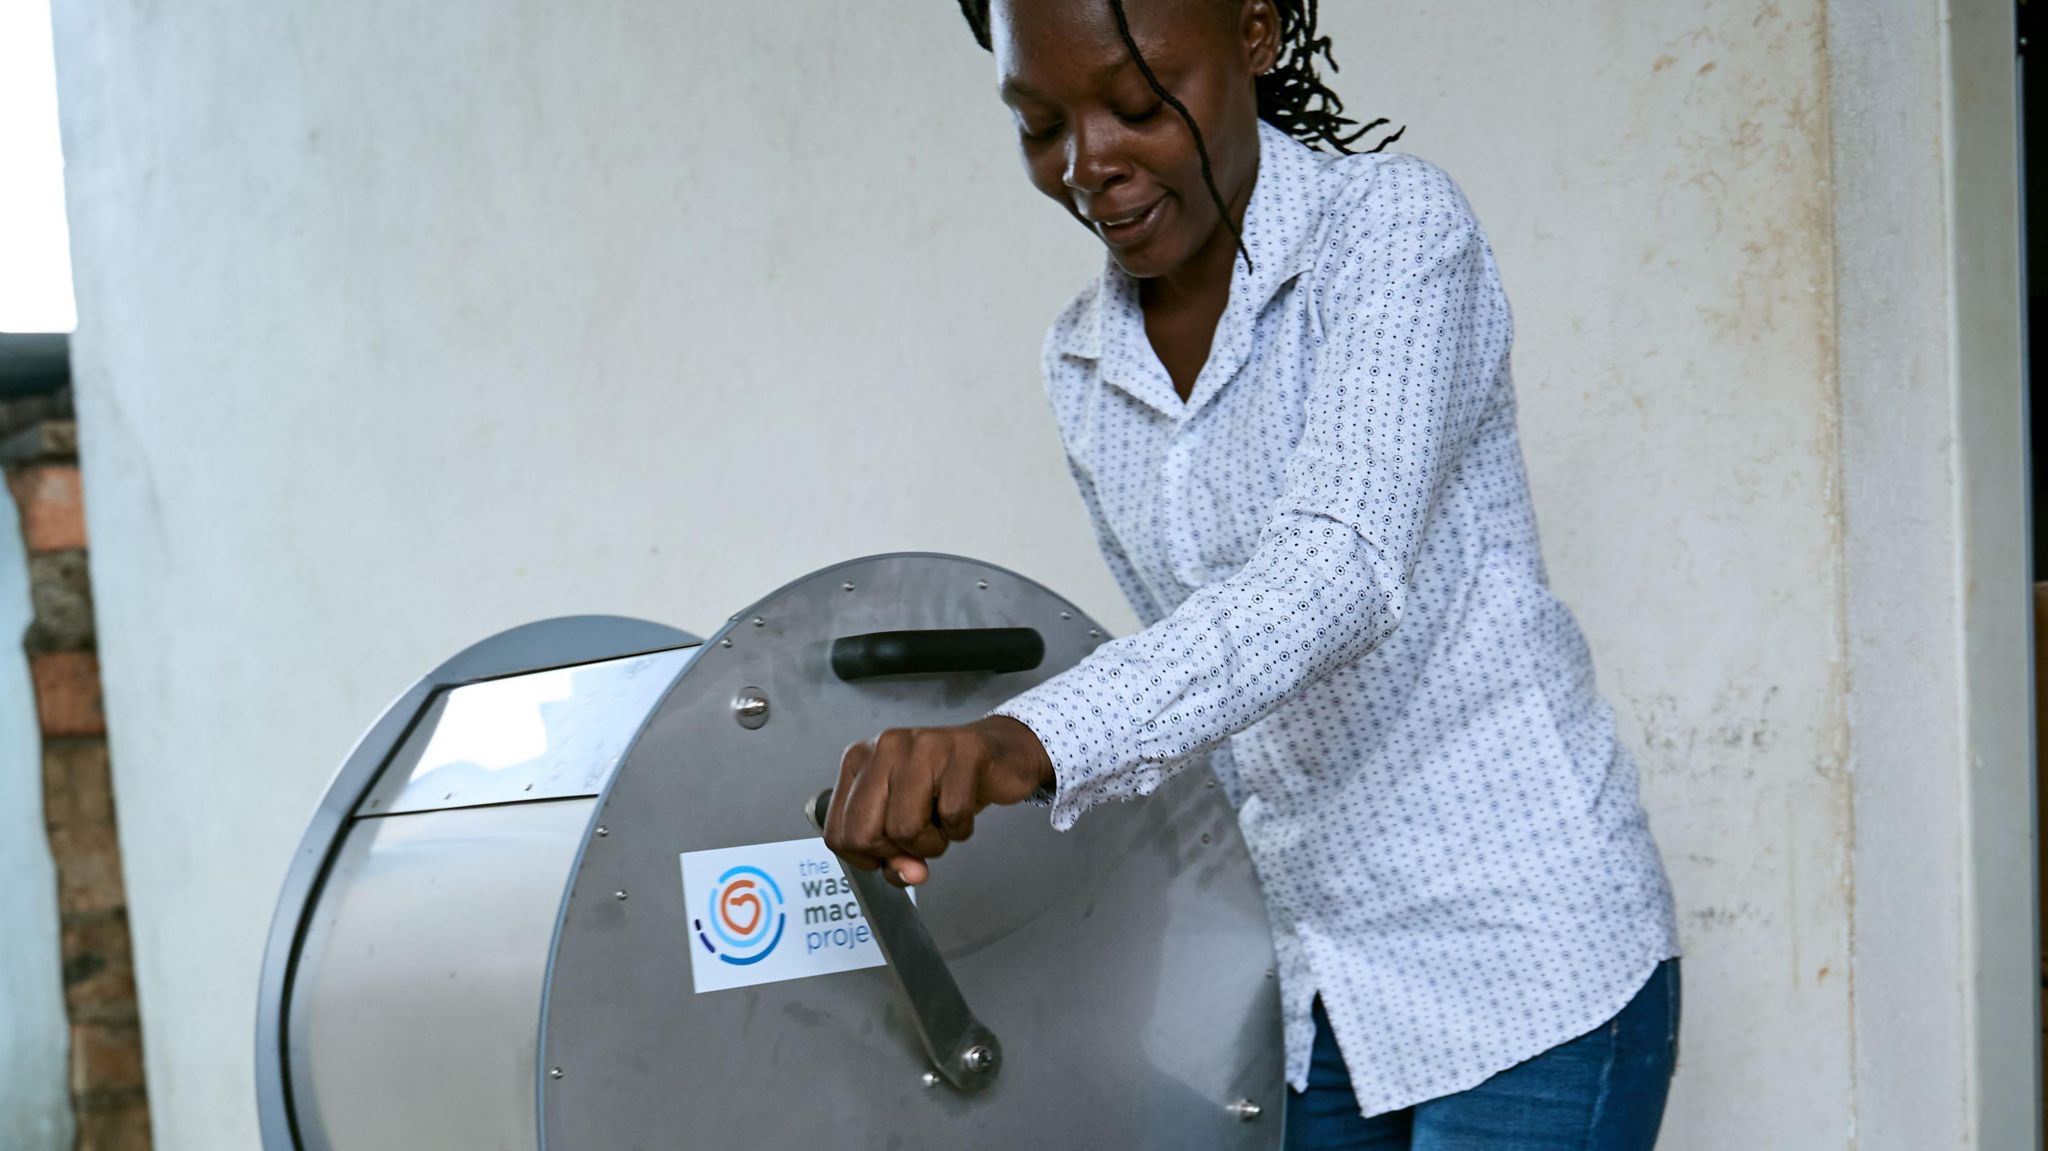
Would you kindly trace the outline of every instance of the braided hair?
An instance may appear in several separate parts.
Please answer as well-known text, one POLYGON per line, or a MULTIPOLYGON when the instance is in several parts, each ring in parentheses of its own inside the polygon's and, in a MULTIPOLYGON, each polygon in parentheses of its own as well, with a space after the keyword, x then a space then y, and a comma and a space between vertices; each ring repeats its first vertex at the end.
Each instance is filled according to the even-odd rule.
MULTIPOLYGON (((1343 101, 1321 78, 1317 58, 1325 60, 1332 71, 1338 71, 1330 37, 1317 34, 1318 0, 1270 0, 1280 20, 1281 51, 1274 67, 1256 78, 1257 116, 1305 143, 1348 154, 1366 134, 1391 122, 1382 117, 1362 126, 1343 115, 1343 101)), ((1248 265, 1252 264, 1240 233, 1214 181, 1209 154, 1200 129, 1189 109, 1160 82, 1132 35, 1123 0, 1108 0, 1122 41, 1150 88, 1184 121, 1195 143, 1206 188, 1248 265)), ((992 48, 989 20, 989 0, 957 0, 977 43, 986 51, 992 48)), ((1405 126, 1382 138, 1369 152, 1379 152, 1402 136, 1405 126)))

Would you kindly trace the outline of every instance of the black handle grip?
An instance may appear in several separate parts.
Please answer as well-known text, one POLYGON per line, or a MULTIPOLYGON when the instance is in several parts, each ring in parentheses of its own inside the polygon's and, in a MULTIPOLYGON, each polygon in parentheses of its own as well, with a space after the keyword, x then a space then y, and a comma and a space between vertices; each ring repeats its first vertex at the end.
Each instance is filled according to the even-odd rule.
POLYGON ((1001 673, 1031 670, 1041 665, 1046 649, 1041 634, 1033 628, 1010 627, 1006 628, 940 629, 877 632, 834 639, 831 652, 831 669, 840 680, 849 682, 888 675, 940 675, 977 672, 1001 673))

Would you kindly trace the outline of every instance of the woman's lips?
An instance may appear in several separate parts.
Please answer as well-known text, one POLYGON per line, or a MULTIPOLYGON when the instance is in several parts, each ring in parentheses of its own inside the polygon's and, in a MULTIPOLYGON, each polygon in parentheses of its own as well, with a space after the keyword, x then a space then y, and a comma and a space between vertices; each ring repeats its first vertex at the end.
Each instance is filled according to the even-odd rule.
POLYGON ((1166 197, 1162 197, 1135 214, 1125 214, 1114 219, 1098 221, 1094 226, 1099 236, 1112 247, 1130 247, 1149 239, 1156 230, 1164 213, 1166 197))

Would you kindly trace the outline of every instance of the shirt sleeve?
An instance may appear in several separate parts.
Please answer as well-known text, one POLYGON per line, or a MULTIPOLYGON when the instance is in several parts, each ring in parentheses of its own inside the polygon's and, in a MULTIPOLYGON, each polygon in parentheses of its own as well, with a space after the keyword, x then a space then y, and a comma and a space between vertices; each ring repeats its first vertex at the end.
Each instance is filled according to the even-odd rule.
POLYGON ((1391 180, 1381 167, 1333 224, 1306 289, 1323 335, 1313 358, 1303 434, 1287 466, 1284 489, 1249 561, 1228 579, 1204 587, 1137 634, 1102 645, 1079 664, 995 709, 1030 726, 1050 755, 1058 781, 1051 821, 1063 831, 1097 802, 1147 794, 1207 749, 1260 720, 1308 684, 1367 655, 1399 626, 1433 504, 1504 381, 1512 332, 1508 309, 1486 239, 1456 186, 1439 170, 1413 161, 1416 170, 1391 180))

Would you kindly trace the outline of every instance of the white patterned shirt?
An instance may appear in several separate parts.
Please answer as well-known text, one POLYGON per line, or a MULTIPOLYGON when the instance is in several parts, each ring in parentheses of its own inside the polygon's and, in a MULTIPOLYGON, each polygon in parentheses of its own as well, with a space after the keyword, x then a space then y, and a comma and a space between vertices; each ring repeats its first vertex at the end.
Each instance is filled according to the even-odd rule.
POLYGON ((1045 344, 1045 380, 1068 455, 1109 565, 1146 626, 996 710, 1027 723, 1045 744, 1059 780, 1051 820, 1064 830, 1093 804, 1142 795, 1204 757, 1233 804, 1267 898, 1279 963, 1289 1084, 1305 1087, 1319 993, 1366 1115, 1457 1092, 1606 1022, 1677 949, 1669 888, 1637 798, 1636 770, 1595 687, 1590 656, 1572 615, 1549 591, 1517 437, 1509 362, 1511 319, 1490 248, 1459 189, 1443 171, 1407 154, 1328 156, 1261 123, 1261 165, 1243 228, 1252 268, 1240 258, 1207 361, 1184 403, 1148 342, 1135 281, 1111 263, 1058 317, 1045 344))

